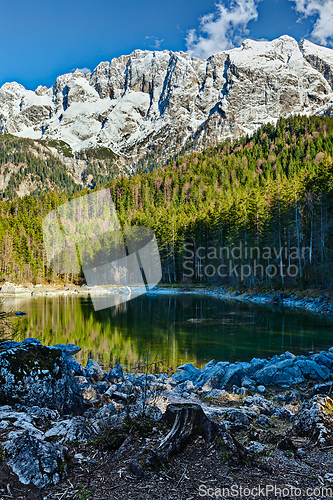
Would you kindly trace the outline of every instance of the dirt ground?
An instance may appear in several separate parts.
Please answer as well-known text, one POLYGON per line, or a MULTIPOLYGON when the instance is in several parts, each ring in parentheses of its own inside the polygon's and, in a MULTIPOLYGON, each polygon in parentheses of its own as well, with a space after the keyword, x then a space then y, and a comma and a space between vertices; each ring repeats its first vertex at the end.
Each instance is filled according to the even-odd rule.
MULTIPOLYGON (((266 451, 249 456, 244 464, 236 465, 217 448, 215 444, 207 444, 200 435, 179 454, 175 456, 167 466, 154 471, 148 471, 148 479, 136 479, 129 467, 130 461, 138 450, 156 445, 168 431, 168 427, 158 426, 150 429, 148 434, 145 438, 136 430, 131 432, 132 438, 127 449, 119 455, 118 451, 106 451, 102 441, 73 446, 70 450, 71 460, 67 477, 59 484, 39 490, 34 486, 20 484, 16 476, 4 463, 0 463, 0 499, 31 500, 63 500, 67 499, 80 500, 151 500, 192 500, 202 498, 299 498, 310 499, 333 498, 333 446, 326 449, 314 449, 306 439, 293 437, 292 441, 296 449, 302 448, 303 452, 301 457, 290 449, 279 450, 277 444, 288 430, 277 426, 272 432, 263 434, 258 427, 248 430, 256 433, 257 439, 266 444, 266 451), (332 484, 328 483, 327 474, 332 474, 332 484)), ((240 442, 247 443, 248 432, 242 431, 234 434, 240 442)))

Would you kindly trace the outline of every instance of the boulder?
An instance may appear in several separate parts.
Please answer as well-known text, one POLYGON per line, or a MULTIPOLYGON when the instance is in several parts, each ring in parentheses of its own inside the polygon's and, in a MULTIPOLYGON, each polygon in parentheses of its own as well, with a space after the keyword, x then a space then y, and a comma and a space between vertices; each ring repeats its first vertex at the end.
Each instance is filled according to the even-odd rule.
POLYGON ((258 419, 258 424, 263 425, 261 426, 265 426, 270 425, 270 420, 267 416, 261 415, 260 415, 258 419))
POLYGON ((156 376, 155 376, 152 374, 146 374, 148 375, 143 374, 139 374, 133 379, 132 383, 142 388, 149 388, 151 384, 153 384, 156 380, 156 376))
POLYGON ((187 363, 187 364, 181 366, 176 369, 180 371, 179 372, 173 375, 172 378, 174 382, 178 383, 183 382, 188 380, 192 380, 194 383, 199 376, 201 372, 198 368, 194 367, 191 363, 187 363))
POLYGON ((3 341, 5 342, 0 342, 0 351, 10 349, 19 345, 20 345, 20 342, 12 341, 3 341))
POLYGON ((22 434, 27 433, 32 436, 43 440, 43 432, 37 428, 34 416, 26 413, 23 411, 18 411, 14 409, 9 406, 0 407, 0 421, 4 424, 1 428, 6 429, 10 426, 11 430, 8 435, 9 439, 14 439, 22 434))
POLYGON ((105 382, 98 382, 96 385, 96 389, 99 394, 104 394, 107 390, 110 384, 108 384, 105 382))
POLYGON ((286 359, 277 361, 273 358, 271 362, 263 368, 255 373, 253 377, 258 383, 266 386, 271 385, 290 386, 302 383, 310 379, 315 380, 324 381, 328 380, 330 373, 328 368, 319 365, 311 359, 307 358, 300 357, 296 358, 286 359))
POLYGON ((27 339, 23 340, 22 344, 24 345, 31 344, 38 345, 42 346, 43 345, 40 340, 39 340, 35 338, 25 338, 27 339))
POLYGON ((117 402, 124 404, 126 404, 129 398, 129 396, 128 394, 116 391, 112 393, 112 399, 117 402))
POLYGON ((204 367, 199 373, 195 380, 192 380, 195 384, 197 387, 201 388, 210 380, 214 377, 221 377, 225 374, 226 370, 226 368, 231 363, 227 362, 219 362, 214 365, 206 367, 207 368, 204 367))
POLYGON ((32 289, 33 288, 30 288, 24 287, 20 285, 16 285, 15 283, 10 282, 6 282, 2 285, 1 290, 1 294, 8 295, 31 295, 32 289))
POLYGON ((291 391, 290 393, 286 395, 284 400, 285 404, 297 405, 298 403, 302 403, 305 399, 304 395, 300 393, 297 391, 291 391))
POLYGON ((155 401, 149 399, 139 398, 135 403, 131 405, 127 408, 125 406, 120 410, 120 415, 123 419, 129 411, 129 416, 133 419, 141 418, 144 416, 147 418, 155 420, 160 420, 162 417, 162 412, 158 406, 155 406, 155 401))
POLYGON ((112 394, 117 391, 117 386, 116 384, 112 384, 107 390, 104 394, 106 396, 112 397, 112 394))
POLYGON ((117 364, 116 364, 112 370, 106 375, 105 380, 112 383, 116 383, 120 381, 124 380, 124 377, 121 365, 117 364))
POLYGON ((322 351, 322 352, 313 356, 313 360, 318 364, 321 366, 325 366, 326 367, 330 370, 332 370, 333 366, 333 353, 329 352, 322 351))
POLYGON ((251 368, 251 363, 245 362, 236 362, 236 364, 238 364, 244 368, 244 370, 249 370, 247 369, 251 368))
POLYGON ((67 355, 71 355, 71 356, 81 351, 81 347, 77 346, 74 344, 65 344, 67 345, 61 344, 57 344, 53 346, 53 347, 61 350, 63 353, 67 355))
POLYGON ((224 413, 225 419, 228 421, 233 423, 235 427, 234 430, 239 430, 245 428, 249 425, 250 421, 246 411, 240 409, 228 408, 224 413))
POLYGON ((251 378, 252 378, 252 375, 263 368, 264 366, 268 364, 268 360, 264 359, 257 358, 253 358, 250 363, 250 367, 247 370, 247 376, 251 378))
POLYGON ((281 407, 272 415, 275 416, 275 417, 291 421, 292 420, 293 420, 295 416, 295 412, 289 408, 285 407, 281 407))
POLYGON ((238 389, 238 394, 244 396, 246 396, 248 394, 248 390, 244 387, 242 387, 238 389))
POLYGON ((213 375, 205 384, 202 388, 205 391, 209 391, 215 388, 220 389, 226 389, 231 388, 235 385, 239 385, 241 380, 245 376, 245 372, 243 367, 239 364, 231 364, 223 368, 218 372, 213 375))
POLYGON ((106 377, 106 373, 103 371, 102 367, 103 365, 97 361, 90 359, 89 359, 85 369, 86 376, 88 376, 93 380, 97 382, 102 380, 106 377))
POLYGON ((256 382, 252 379, 251 379, 246 376, 241 381, 241 387, 242 387, 250 391, 255 391, 256 389, 256 382))
POLYGON ((126 394, 133 394, 141 392, 135 385, 128 380, 124 381, 124 382, 116 384, 117 390, 118 392, 126 394))
MULTIPOLYGON (((58 420, 60 416, 58 411, 56 410, 45 407, 41 407, 35 406, 29 407, 18 404, 14 406, 15 410, 33 418, 38 424, 49 425, 49 422, 52 421, 58 420)), ((0 407, 1 411, 4 407, 0 407)))
POLYGON ((304 402, 299 409, 294 420, 294 430, 297 435, 308 438, 315 445, 325 446, 326 445, 333 445, 333 400, 329 397, 316 395, 309 401, 304 402))
POLYGON ((94 385, 87 383, 89 384, 84 384, 81 386, 82 396, 84 400, 85 404, 94 404, 99 402, 101 398, 100 394, 99 393, 94 385))
POLYGON ((64 358, 70 369, 72 374, 76 376, 83 376, 83 378, 86 374, 85 370, 72 355, 70 355, 64 354, 64 358))
POLYGON ((110 403, 110 404, 106 406, 102 406, 96 414, 94 418, 95 418, 104 422, 105 423, 107 423, 111 416, 116 414, 117 412, 117 410, 114 404, 112 403, 110 403))
POLYGON ((224 390, 216 389, 214 389, 212 390, 206 394, 206 397, 209 398, 215 399, 219 399, 223 396, 227 395, 227 392, 224 390))
POLYGON ((75 379, 77 383, 81 386, 84 384, 88 384, 88 381, 86 377, 84 376, 74 376, 75 379))
POLYGON ((58 410, 60 414, 82 414, 84 410, 83 398, 79 387, 73 376, 61 350, 44 346, 34 339, 28 339, 23 343, 5 351, 0 352, 0 404, 13 404, 17 403, 29 406, 47 407, 53 409, 58 410))
POLYGON ((312 389, 311 396, 313 396, 317 394, 320 394, 329 395, 333 393, 333 382, 328 382, 324 384, 318 384, 312 389))
POLYGON ((203 369, 210 368, 216 365, 216 362, 214 358, 213 360, 212 360, 205 364, 203 369))
POLYGON ((295 366, 299 368, 306 380, 310 380, 327 381, 330 377, 330 371, 327 367, 323 365, 321 366, 316 362, 311 359, 301 359, 297 358, 295 362, 295 366))
POLYGON ((192 381, 187 381, 186 383, 185 381, 184 389, 189 392, 191 392, 197 390, 197 388, 192 381))
POLYGON ((60 445, 47 442, 40 438, 24 433, 4 443, 4 448, 8 457, 6 461, 8 465, 18 477, 19 481, 24 484, 32 483, 38 487, 42 488, 50 484, 57 484, 67 472, 67 449, 60 445))
POLYGON ((255 394, 254 396, 247 396, 244 400, 244 405, 263 415, 270 416, 275 412, 277 411, 279 407, 259 394, 255 394))
POLYGON ((74 417, 74 418, 63 420, 55 423, 45 434, 45 440, 55 442, 62 444, 69 443, 75 441, 81 442, 86 441, 92 437, 92 433, 86 425, 82 417, 74 417))
POLYGON ((266 447, 264 445, 257 441, 251 441, 247 447, 246 446, 247 451, 254 454, 258 454, 264 451, 266 447))

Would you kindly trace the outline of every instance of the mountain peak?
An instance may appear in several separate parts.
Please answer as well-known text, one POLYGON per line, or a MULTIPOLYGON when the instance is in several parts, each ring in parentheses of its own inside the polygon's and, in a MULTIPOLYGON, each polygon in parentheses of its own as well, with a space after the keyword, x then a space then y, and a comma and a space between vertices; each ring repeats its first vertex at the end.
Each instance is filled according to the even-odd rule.
POLYGON ((276 122, 279 117, 285 117, 291 114, 313 114, 330 113, 333 108, 332 94, 333 74, 333 50, 318 46, 305 40, 299 43, 287 34, 271 41, 246 39, 240 47, 218 53, 203 61, 184 52, 136 50, 129 54, 99 64, 92 72, 85 68, 59 76, 51 89, 39 85, 34 93, 15 82, 4 84, 0 90, 0 126, 2 131, 26 137, 57 140, 67 142, 74 151, 99 147, 108 148, 134 163, 153 148, 162 152, 164 159, 187 141, 205 145, 222 141, 227 138, 252 133, 263 123, 276 122))

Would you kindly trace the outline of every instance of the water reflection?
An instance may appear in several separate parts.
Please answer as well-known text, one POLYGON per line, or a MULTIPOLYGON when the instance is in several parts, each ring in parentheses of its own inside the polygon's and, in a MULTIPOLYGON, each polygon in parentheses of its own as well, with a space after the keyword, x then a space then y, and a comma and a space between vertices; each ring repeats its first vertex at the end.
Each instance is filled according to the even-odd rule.
POLYGON ((201 368, 210 359, 233 361, 238 360, 247 361, 254 357, 266 357, 289 350, 295 354, 306 353, 328 348, 333 345, 332 320, 304 312, 242 304, 238 302, 224 301, 204 296, 180 294, 182 295, 169 295, 140 296, 134 300, 109 309, 94 311, 91 299, 72 296, 51 298, 47 297, 35 297, 7 298, 4 307, 5 311, 10 308, 27 312, 27 316, 16 320, 20 326, 19 340, 29 337, 36 337, 46 344, 67 343, 75 343, 83 348, 77 357, 83 363, 90 357, 101 360, 106 365, 117 362, 132 365, 149 350, 151 360, 166 359, 163 369, 190 361, 201 368))

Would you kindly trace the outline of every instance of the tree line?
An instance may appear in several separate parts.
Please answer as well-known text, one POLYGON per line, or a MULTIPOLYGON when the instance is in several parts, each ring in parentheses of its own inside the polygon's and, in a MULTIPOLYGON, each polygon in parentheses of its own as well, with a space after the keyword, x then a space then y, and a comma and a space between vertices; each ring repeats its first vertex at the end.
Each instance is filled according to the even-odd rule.
MULTIPOLYGON (((280 119, 275 126, 271 124, 264 125, 251 137, 243 137, 236 141, 229 140, 200 152, 192 151, 151 170, 107 182, 122 225, 138 225, 150 227, 155 231, 160 247, 164 282, 204 282, 234 285, 284 287, 331 287, 333 283, 333 218, 332 214, 333 202, 333 118, 293 116, 287 119, 280 119)), ((55 191, 40 192, 38 197, 29 197, 0 202, 1 279, 32 280, 65 279, 53 274, 47 266, 43 245, 41 219, 52 209, 68 200, 72 193, 55 191)), ((67 276, 66 279, 77 280, 80 276, 67 276)), ((91 191, 84 188, 77 196, 91 191)))

